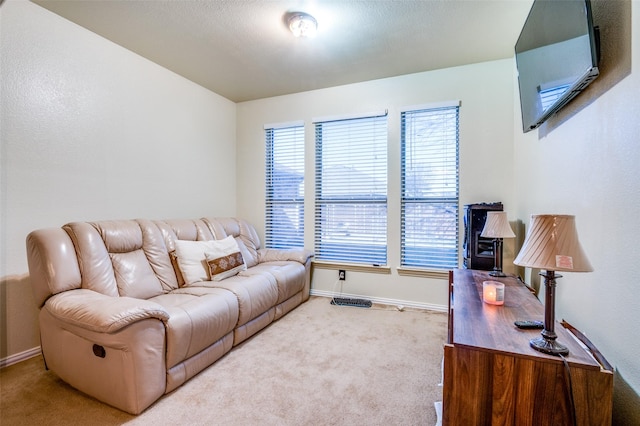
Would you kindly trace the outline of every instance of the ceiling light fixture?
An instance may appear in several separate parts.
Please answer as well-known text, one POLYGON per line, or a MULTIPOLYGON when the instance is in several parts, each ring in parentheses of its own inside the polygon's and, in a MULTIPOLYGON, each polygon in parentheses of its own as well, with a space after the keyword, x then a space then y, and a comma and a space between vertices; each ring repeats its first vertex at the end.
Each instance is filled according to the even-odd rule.
POLYGON ((295 12, 290 16, 288 20, 289 28, 293 34, 297 37, 303 37, 310 38, 315 36, 317 31, 317 23, 316 19, 312 16, 308 14, 301 12, 295 12))

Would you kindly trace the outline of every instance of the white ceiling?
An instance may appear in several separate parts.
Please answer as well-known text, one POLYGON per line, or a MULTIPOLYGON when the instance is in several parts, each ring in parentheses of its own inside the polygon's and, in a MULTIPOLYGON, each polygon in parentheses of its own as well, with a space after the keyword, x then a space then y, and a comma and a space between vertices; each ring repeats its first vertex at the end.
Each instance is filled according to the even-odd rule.
POLYGON ((513 57, 513 49, 533 0, 317 0, 313 1, 265 0, 31 0, 36 3, 126 48, 235 102, 257 99, 455 66, 513 57), (313 39, 294 38, 286 26, 285 14, 295 11, 310 13, 318 20, 318 35, 313 39))

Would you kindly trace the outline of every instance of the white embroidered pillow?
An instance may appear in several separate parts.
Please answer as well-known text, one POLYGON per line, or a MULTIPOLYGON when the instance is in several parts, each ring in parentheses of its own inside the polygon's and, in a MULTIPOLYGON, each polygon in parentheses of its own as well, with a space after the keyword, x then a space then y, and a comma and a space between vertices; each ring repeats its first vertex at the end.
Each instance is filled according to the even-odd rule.
POLYGON ((246 269, 246 265, 237 243, 234 237, 230 236, 220 240, 214 241, 214 250, 207 251, 205 254, 207 261, 210 276, 212 281, 218 281, 233 276, 246 269))
POLYGON ((175 249, 178 265, 183 278, 186 285, 209 280, 209 272, 205 253, 215 249, 214 245, 215 241, 195 241, 175 240, 175 249))

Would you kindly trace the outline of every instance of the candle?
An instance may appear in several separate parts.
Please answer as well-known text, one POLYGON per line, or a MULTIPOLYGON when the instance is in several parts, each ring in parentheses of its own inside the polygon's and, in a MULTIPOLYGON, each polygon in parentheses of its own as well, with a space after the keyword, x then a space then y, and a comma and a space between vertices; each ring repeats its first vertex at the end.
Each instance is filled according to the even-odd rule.
POLYGON ((504 305, 504 284, 496 281, 483 281, 483 302, 494 305, 504 305))

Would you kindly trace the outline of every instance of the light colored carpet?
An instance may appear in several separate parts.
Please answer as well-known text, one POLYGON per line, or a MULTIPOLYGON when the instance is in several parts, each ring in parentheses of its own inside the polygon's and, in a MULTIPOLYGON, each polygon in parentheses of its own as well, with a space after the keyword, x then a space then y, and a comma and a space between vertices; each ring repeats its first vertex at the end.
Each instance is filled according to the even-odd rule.
POLYGON ((309 301, 236 348, 213 365, 171 393, 163 397, 139 416, 133 416, 103 404, 75 390, 44 369, 40 356, 0 370, 1 406, 0 425, 174 425, 178 424, 203 425, 436 425, 435 402, 441 400, 441 363, 446 332, 446 314, 419 310, 398 311, 389 307, 358 308, 332 306, 327 298, 313 297, 309 301))

